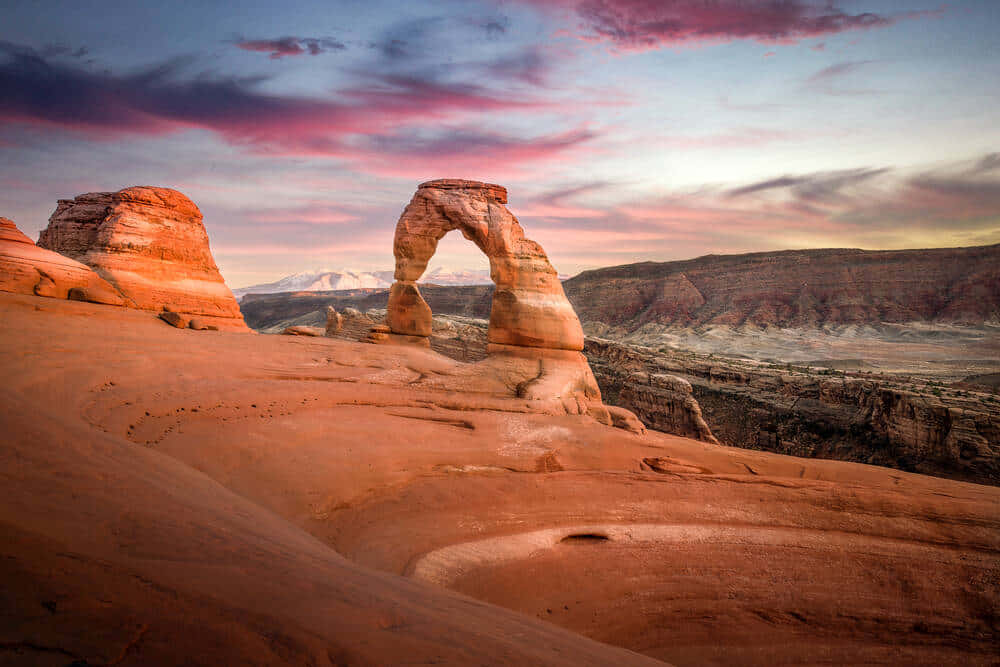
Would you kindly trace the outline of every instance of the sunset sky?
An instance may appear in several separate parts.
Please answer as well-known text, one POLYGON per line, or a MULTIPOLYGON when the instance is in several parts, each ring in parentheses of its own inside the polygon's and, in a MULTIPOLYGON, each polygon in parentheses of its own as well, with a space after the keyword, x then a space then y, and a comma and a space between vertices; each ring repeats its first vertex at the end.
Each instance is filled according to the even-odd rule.
MULTIPOLYGON (((500 2, 243 2, 238 9, 224 2, 34 2, 6 0, 0 26, 0 211, 35 239, 60 198, 135 185, 162 185, 183 191, 203 210, 215 258, 231 288, 318 268, 390 269, 393 225, 419 182, 439 177, 468 178, 506 185, 510 208, 562 273, 635 261, 681 259, 704 254, 815 247, 903 248, 1000 243, 1000 3, 995 0, 508 0, 500 2)), ((472 244, 448 236, 431 266, 482 269, 487 263, 472 244)))

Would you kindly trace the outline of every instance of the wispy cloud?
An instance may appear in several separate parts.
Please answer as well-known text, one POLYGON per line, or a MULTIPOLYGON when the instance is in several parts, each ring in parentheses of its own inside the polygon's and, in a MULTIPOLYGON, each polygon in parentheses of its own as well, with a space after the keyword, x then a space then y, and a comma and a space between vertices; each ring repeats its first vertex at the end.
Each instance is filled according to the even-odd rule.
POLYGON ((907 12, 888 15, 869 12, 853 13, 839 8, 834 1, 784 0, 713 0, 709 2, 704 0, 520 0, 543 9, 571 9, 579 20, 578 34, 585 39, 610 43, 619 50, 640 51, 673 46, 746 40, 772 44, 794 44, 804 39, 820 37, 851 31, 886 27, 901 20, 928 14, 924 12, 907 12))
POLYGON ((227 141, 261 153, 339 157, 355 160, 362 166, 395 163, 402 166, 423 158, 429 165, 451 156, 462 166, 485 160, 501 161, 546 159, 557 151, 584 142, 593 134, 582 129, 549 136, 515 137, 496 132, 451 131, 432 136, 420 129, 441 128, 484 113, 507 111, 555 111, 559 106, 525 95, 497 94, 478 84, 443 80, 431 74, 369 74, 366 84, 337 90, 336 99, 295 97, 261 92, 261 78, 238 79, 187 74, 187 61, 172 61, 130 74, 95 72, 78 66, 50 61, 30 49, 0 44, 0 89, 10 92, 0 97, 0 121, 59 127, 98 139, 119 137, 123 134, 165 134, 191 128, 207 129, 227 141))
POLYGON ((271 59, 279 59, 290 56, 310 55, 315 56, 328 51, 341 51, 346 49, 346 45, 341 41, 327 37, 304 37, 286 36, 272 39, 250 39, 240 38, 233 41, 235 46, 245 51, 267 53, 271 59))

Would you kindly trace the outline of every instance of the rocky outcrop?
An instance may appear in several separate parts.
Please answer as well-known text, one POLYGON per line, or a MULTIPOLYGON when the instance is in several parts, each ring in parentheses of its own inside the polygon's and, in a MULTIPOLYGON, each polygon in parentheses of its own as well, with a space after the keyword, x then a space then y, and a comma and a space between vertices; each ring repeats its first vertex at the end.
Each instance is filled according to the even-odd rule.
MULTIPOLYGON (((422 183, 399 219, 394 236, 395 280, 388 297, 386 322, 389 342, 429 345, 432 328, 432 312, 416 283, 425 271, 441 237, 456 229, 487 255, 494 284, 488 331, 489 356, 470 372, 470 384, 476 375, 485 373, 500 377, 515 397, 531 400, 555 401, 573 414, 592 411, 600 421, 610 424, 612 420, 601 404, 599 388, 583 354, 583 334, 580 322, 564 294, 558 276, 540 245, 526 238, 518 220, 506 209, 507 193, 501 186, 457 179, 446 179, 422 183)), ((387 340, 373 330, 368 342, 387 340)))
POLYGON ((159 311, 165 306, 188 316, 197 316, 223 329, 247 330, 238 305, 219 272, 211 253, 200 210, 192 201, 179 192, 165 188, 143 186, 126 188, 117 192, 88 193, 69 200, 60 200, 47 228, 41 233, 38 245, 78 261, 90 267, 119 291, 130 307, 159 311))
POLYGON ((649 427, 674 433, 694 413, 675 398, 662 399, 680 386, 688 387, 712 433, 723 444, 804 457, 849 460, 1000 486, 1000 405, 993 396, 873 374, 852 375, 827 369, 702 357, 685 353, 654 352, 619 343, 588 338, 586 351, 606 400, 634 411, 649 427))
POLYGON ((814 327, 823 325, 889 322, 916 322, 979 323, 1000 321, 1000 245, 976 247, 893 251, 869 251, 850 249, 801 250, 726 256, 711 255, 689 260, 660 263, 648 262, 586 271, 564 282, 565 293, 584 322, 601 322, 633 331, 649 323, 685 327, 710 324, 814 327))
POLYGON ((327 306, 326 311, 326 315, 325 336, 332 337, 339 333, 343 328, 343 318, 332 306, 327 306))
POLYGON ((606 402, 629 410, 647 427, 660 431, 718 444, 703 416, 700 405, 694 397, 691 384, 685 379, 658 371, 654 366, 638 355, 632 355, 629 350, 613 342, 588 338, 585 347, 585 351, 606 402))
POLYGON ((123 301, 115 289, 87 266, 54 252, 38 247, 7 218, 0 218, 0 291, 10 292, 55 298, 87 301, 112 305, 122 305, 123 301))

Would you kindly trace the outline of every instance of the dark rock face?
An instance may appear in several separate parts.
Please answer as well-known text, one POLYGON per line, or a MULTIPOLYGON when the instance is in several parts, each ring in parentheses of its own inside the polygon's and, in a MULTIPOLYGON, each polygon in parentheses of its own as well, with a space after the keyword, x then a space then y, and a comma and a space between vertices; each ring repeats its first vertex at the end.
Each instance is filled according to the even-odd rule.
POLYGON ((909 390, 890 378, 838 375, 831 371, 803 368, 772 368, 762 364, 741 364, 669 354, 656 354, 619 343, 589 339, 585 350, 606 401, 631 409, 651 428, 668 430, 655 424, 676 422, 673 402, 648 402, 650 380, 668 373, 686 380, 712 434, 724 444, 803 457, 846 460, 1000 486, 1000 405, 984 394, 954 393, 940 396, 909 390))
POLYGON ((593 370, 605 400, 609 404, 626 408, 635 414, 647 427, 660 431, 714 443, 718 442, 704 418, 698 401, 694 398, 691 384, 686 380, 677 376, 660 372, 639 355, 633 354, 629 348, 604 340, 587 338, 584 351, 593 370))
POLYGON ((583 322, 598 321, 634 330, 647 323, 689 327, 707 324, 810 327, 827 324, 918 321, 968 323, 1000 322, 1000 245, 967 248, 893 251, 868 251, 849 249, 790 251, 728 256, 707 256, 685 261, 661 263, 648 262, 588 271, 566 281, 563 288, 583 322))

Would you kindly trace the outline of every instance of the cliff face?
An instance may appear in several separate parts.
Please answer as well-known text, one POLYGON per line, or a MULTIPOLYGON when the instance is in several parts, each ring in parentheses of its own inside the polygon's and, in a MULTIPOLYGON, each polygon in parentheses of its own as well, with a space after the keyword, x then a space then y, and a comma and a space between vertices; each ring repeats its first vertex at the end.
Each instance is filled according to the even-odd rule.
MULTIPOLYGON (((651 416, 643 405, 645 378, 668 373, 687 380, 713 434, 722 444, 812 458, 826 458, 860 462, 996 485, 1000 484, 1000 405, 992 395, 905 384, 897 379, 863 375, 852 376, 825 370, 700 358, 683 354, 654 354, 636 347, 588 338, 587 354, 603 393, 646 420, 651 416)), ((653 419, 670 420, 669 403, 661 403, 660 411, 668 414, 653 419)))
POLYGON ((663 373, 624 346, 598 339, 587 338, 584 349, 606 402, 630 410, 650 429, 714 443, 718 442, 704 418, 698 401, 694 398, 691 384, 686 380, 675 375, 663 373))
POLYGON ((598 321, 634 330, 648 323, 688 327, 708 324, 813 327, 826 324, 923 321, 932 322, 976 323, 1000 321, 1000 245, 967 248, 893 251, 868 251, 849 249, 790 251, 728 256, 707 256, 685 261, 661 263, 646 262, 584 272, 564 283, 566 293, 583 322, 598 321))

